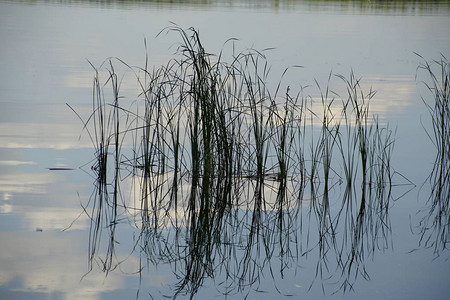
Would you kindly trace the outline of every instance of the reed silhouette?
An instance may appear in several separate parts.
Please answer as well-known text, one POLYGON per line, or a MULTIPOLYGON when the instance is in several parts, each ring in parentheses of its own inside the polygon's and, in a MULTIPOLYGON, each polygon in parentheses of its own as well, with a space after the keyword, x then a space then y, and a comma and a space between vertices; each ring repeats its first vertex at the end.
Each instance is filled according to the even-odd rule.
POLYGON ((147 59, 144 67, 132 67, 119 59, 109 58, 100 67, 106 69, 106 79, 102 80, 100 71, 94 67, 93 112, 83 123, 95 147, 95 161, 92 168, 95 175, 94 192, 85 210, 92 220, 89 251, 90 269, 99 260, 107 273, 122 262, 115 260, 115 227, 133 223, 141 230, 131 250, 153 264, 163 263, 170 264, 178 281, 173 287, 172 298, 182 295, 194 298, 206 280, 215 282, 217 290, 225 295, 257 291, 263 277, 272 276, 277 292, 284 293, 276 283, 291 271, 300 272, 299 264, 308 257, 316 258, 315 277, 311 285, 319 282, 325 292, 351 289, 359 277, 370 278, 364 264, 367 258, 390 247, 389 203, 394 172, 391 162, 395 133, 369 113, 369 103, 376 94, 371 90, 365 94, 353 72, 348 77, 330 74, 325 91, 317 84, 320 101, 315 101, 302 87, 296 92, 280 80, 273 91, 269 87, 269 64, 263 52, 251 49, 240 53, 231 53, 231 62, 223 61, 223 54, 213 55, 206 51, 196 30, 172 26, 163 31, 177 33, 182 41, 175 58, 158 68, 148 66, 147 59), (137 96, 129 101, 121 94, 117 64, 137 83, 137 96), (336 79, 345 86, 347 95, 341 96, 331 90, 331 80, 336 79), (111 102, 107 103, 103 89, 112 87, 111 102), (125 197, 122 185, 130 186, 125 197))
POLYGON ((450 63, 446 57, 442 56, 439 60, 427 61, 421 56, 417 54, 423 61, 417 69, 425 72, 429 80, 423 81, 426 86, 432 95, 431 100, 427 97, 422 99, 430 114, 432 127, 432 132, 426 132, 436 149, 435 162, 428 178, 431 191, 426 208, 423 209, 424 215, 420 223, 420 228, 421 238, 420 243, 426 247, 430 247, 434 248, 434 252, 438 256, 444 251, 449 250, 448 246, 450 241, 450 209, 449 205, 450 197, 450 148, 449 150, 450 140, 450 63))

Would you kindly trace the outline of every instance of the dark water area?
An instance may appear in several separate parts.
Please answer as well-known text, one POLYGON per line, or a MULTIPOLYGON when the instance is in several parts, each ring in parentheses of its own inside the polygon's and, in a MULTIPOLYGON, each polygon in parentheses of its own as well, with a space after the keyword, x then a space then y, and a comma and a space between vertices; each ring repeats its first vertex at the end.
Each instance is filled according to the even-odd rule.
POLYGON ((0 1, 0 206, 0 298, 41 299, 163 299, 167 298, 220 299, 326 298, 349 299, 448 299, 449 288, 448 128, 448 101, 436 101, 430 69, 438 80, 447 71, 450 52, 450 1, 280 1, 0 1), (202 70, 209 70, 219 59, 224 65, 209 74, 194 71, 200 49, 180 55, 183 35, 169 27, 185 29, 189 42, 194 27, 206 52, 214 54, 202 70), (216 82, 213 89, 197 89, 196 77, 201 82, 216 82), (441 110, 433 110, 436 103, 443 105, 441 110), (215 98, 214 102, 195 100, 215 98))

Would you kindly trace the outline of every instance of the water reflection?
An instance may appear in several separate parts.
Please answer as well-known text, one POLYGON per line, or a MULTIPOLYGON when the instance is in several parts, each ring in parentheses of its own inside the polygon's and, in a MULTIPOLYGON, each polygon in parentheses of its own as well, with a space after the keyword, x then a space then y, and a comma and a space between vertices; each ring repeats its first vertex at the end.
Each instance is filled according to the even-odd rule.
MULTIPOLYGON (((65 150, 85 148, 90 147, 89 141, 77 140, 80 135, 80 124, 64 103, 52 104, 22 103, 10 102, 6 102, 2 104, 2 120, 0 128, 0 141, 2 148, 17 149, 52 149, 65 150), (36 115, 36 111, 41 112, 36 115)), ((79 110, 83 113, 81 106, 79 110)))
POLYGON ((80 275, 86 272, 86 262, 84 253, 85 249, 84 245, 76 242, 81 240, 81 232, 76 232, 61 234, 45 230, 41 232, 32 232, 18 234, 14 232, 0 232, 0 259, 2 266, 0 273, 0 283, 4 292, 5 288, 27 298, 61 297, 63 293, 66 299, 97 299, 100 293, 115 290, 123 285, 123 280, 119 274, 110 274, 108 282, 104 282, 104 273, 92 273, 89 280, 85 280, 83 285, 79 285, 80 275))
MULTIPOLYGON (((9 179, 6 174, 13 174, 22 168, 24 172, 20 174, 34 173, 37 178, 42 174, 67 175, 62 172, 49 172, 46 168, 54 166, 55 157, 65 157, 65 166, 75 167, 89 160, 90 153, 79 159, 81 150, 69 151, 90 146, 89 140, 82 145, 77 140, 82 127, 63 102, 70 102, 82 116, 88 116, 90 111, 80 112, 83 99, 89 100, 90 91, 83 90, 91 81, 91 69, 86 73, 77 67, 86 65, 85 57, 95 60, 108 55, 116 55, 129 61, 140 62, 143 57, 142 36, 154 37, 153 29, 158 30, 169 20, 183 20, 188 25, 199 26, 204 34, 208 28, 221 46, 223 37, 236 36, 258 46, 274 46, 292 49, 290 53, 276 52, 277 65, 285 66, 294 63, 303 63, 310 67, 305 73, 310 78, 324 78, 331 68, 336 69, 334 62, 343 63, 340 72, 346 73, 352 67, 363 75, 363 84, 368 79, 366 74, 374 74, 376 82, 373 86, 378 93, 371 105, 371 112, 383 112, 399 98, 408 109, 403 108, 409 115, 407 122, 400 121, 396 150, 400 150, 404 143, 405 154, 395 160, 396 166, 403 164, 414 167, 409 176, 423 176, 422 168, 416 165, 426 165, 428 155, 423 146, 411 148, 420 138, 421 128, 414 127, 419 118, 411 115, 414 103, 414 85, 410 84, 406 92, 407 82, 399 89, 400 81, 390 85, 392 77, 388 74, 413 74, 416 65, 408 54, 411 50, 422 49, 429 55, 447 48, 448 40, 445 30, 447 24, 443 18, 428 18, 366 17, 362 21, 356 9, 338 18, 326 8, 326 2, 322 2, 324 7, 311 3, 315 10, 315 14, 298 16, 291 13, 293 9, 286 10, 284 14, 250 14, 245 10, 231 16, 226 8, 215 9, 214 14, 200 13, 187 6, 167 6, 160 4, 162 9, 149 18, 149 11, 144 8, 156 9, 156 4, 144 4, 138 7, 119 6, 118 2, 103 1, 103 3, 116 3, 116 10, 97 9, 100 2, 71 2, 73 5, 59 4, 50 7, 44 4, 51 2, 36 1, 19 4, 1 4, 5 26, 0 26, 5 40, 2 53, 4 68, 0 119, 8 124, 0 126, 2 146, 8 145, 14 148, 2 149, 0 157, 10 162, 0 166, 3 179, 9 179), (259 24, 264 24, 269 17, 277 25, 258 36, 259 24), (326 63, 324 76, 312 75, 322 66, 311 57, 326 63), (349 30, 353 23, 353 28, 360 28, 367 40, 362 40, 358 30, 349 30), (382 86, 377 86, 379 77, 389 78, 382 86), (36 165, 18 164, 11 161, 36 162, 36 165), (415 132, 410 143, 404 141, 410 132, 415 132), (388 87, 389 101, 378 101, 386 99, 383 94, 388 87), (286 32, 285 39, 278 40, 279 32, 286 32), (330 49, 330 57, 318 49, 330 49), (311 35, 296 33, 302 28, 311 35), (305 53, 308 44, 312 54, 305 53), (389 47, 376 48, 380 43, 389 47), (73 120, 73 126, 63 125, 73 120), (67 149, 61 152, 48 149, 67 149), (87 17, 80 23, 80 15, 87 17), (179 9, 180 13, 174 13, 172 9, 179 9), (388 31, 391 38, 384 39, 388 31), (409 65, 411 70, 405 70, 405 65, 409 65), (381 49, 394 49, 391 51, 381 51, 381 49), (84 5, 83 9, 77 9, 79 5, 84 5), (226 31, 232 25, 235 29, 226 31), (13 124, 15 121, 26 125, 13 124), (294 56, 293 61, 285 61, 294 56), (15 157, 8 157, 13 152, 15 157)), ((55 181, 32 185, 46 194, 25 194, 20 191, 0 193, 3 213, 1 217, 2 232, 13 230, 14 234, 1 234, 1 249, 2 283, 1 294, 9 293, 49 291, 50 297, 99 298, 103 290, 110 298, 114 294, 121 298, 128 292, 133 297, 139 279, 123 276, 143 268, 142 274, 154 268, 152 263, 161 262, 150 277, 142 276, 143 285, 160 288, 168 283, 175 287, 176 282, 172 282, 171 270, 166 270, 162 255, 158 256, 157 252, 168 253, 157 246, 167 244, 162 237, 147 227, 142 236, 147 239, 148 255, 139 248, 133 253, 143 258, 122 255, 120 250, 140 242, 137 237, 141 232, 140 201, 142 194, 128 192, 130 184, 128 180, 120 181, 121 194, 127 204, 127 215, 119 214, 118 221, 120 225, 115 228, 115 261, 127 261, 121 264, 104 279, 104 274, 95 274, 94 270, 80 282, 80 276, 86 272, 86 232, 73 236, 73 230, 64 231, 64 235, 56 232, 67 227, 80 213, 79 200, 84 204, 92 189, 91 182, 73 185, 73 178, 64 176, 55 181), (121 229, 138 227, 138 234, 129 244, 121 229), (44 247, 45 253, 34 254, 34 250, 48 244, 56 244, 56 248, 44 247), (58 275, 46 274, 44 281, 42 270, 58 275), (146 259, 151 260, 150 268, 146 267, 146 259), (42 228, 44 232, 35 232, 36 227, 42 228), (58 243, 68 245, 63 249, 58 243), (49 256, 55 258, 54 266, 49 256), (130 268, 124 268, 125 264, 130 264, 130 268)), ((399 201, 389 211, 394 231, 396 251, 391 255, 376 255, 376 261, 371 264, 366 255, 367 271, 372 277, 371 282, 354 285, 359 293, 349 295, 355 297, 373 296, 375 290, 402 297, 408 292, 418 298, 436 298, 448 295, 448 265, 430 262, 426 251, 412 255, 403 255, 417 240, 412 241, 407 224, 404 229, 401 224, 409 223, 402 218, 415 210, 416 198, 410 195, 406 200, 399 201)), ((293 185, 285 190, 274 187, 273 199, 265 199, 261 203, 275 203, 287 193, 294 200, 302 189, 302 214, 292 213, 284 219, 280 216, 260 217, 260 220, 280 220, 286 224, 295 240, 294 226, 303 226, 301 232, 309 232, 311 236, 318 236, 315 215, 311 213, 310 222, 305 210, 311 209, 311 187, 301 188, 301 184, 309 184, 306 173, 304 180, 286 180, 293 185), (303 222, 294 219, 298 216, 303 222)), ((309 262, 317 263, 316 251, 305 252, 316 244, 312 242, 308 248, 305 242, 300 242, 298 253, 308 253, 298 260, 300 266, 289 265, 290 261, 286 259, 283 267, 279 266, 282 262, 273 254, 270 261, 272 269, 283 270, 284 281, 280 279, 280 272, 274 272, 273 276, 277 278, 277 288, 285 294, 298 292, 300 285, 308 287, 311 281, 299 277, 315 270, 315 266, 310 267, 309 262), (289 290, 288 284, 296 291, 289 290)), ((188 183, 178 180, 178 194, 172 193, 172 203, 180 209, 164 211, 170 218, 158 217, 158 224, 174 220, 178 222, 175 227, 181 227, 185 209, 180 199, 185 199, 191 190, 188 183)), ((329 187, 328 203, 331 208, 338 206, 345 190, 339 183, 339 177, 335 176, 329 183, 329 187)), ((251 180, 251 173, 244 178, 236 178, 232 184, 242 184, 242 189, 254 189, 253 185, 249 188, 244 183, 251 180)), ((269 289, 272 285, 261 277, 258 286, 254 283, 253 288, 260 290, 269 289)), ((423 14, 445 14, 449 10, 438 8, 424 9, 423 14)), ((125 178, 134 167, 121 163, 121 179, 125 178)), ((82 230, 86 227, 85 219, 78 219, 70 229, 82 230)), ((296 256, 296 244, 284 239, 285 244, 295 245, 288 248, 296 256)), ((321 113, 320 97, 312 100, 318 107, 315 113, 321 113)), ((315 201, 320 201, 324 188, 320 186, 313 190, 320 192, 315 201)), ((142 179, 136 175, 134 182, 139 187, 142 179)), ((328 260, 335 261, 335 255, 328 251, 328 260)), ((103 249, 98 247, 97 255, 103 259, 103 249)), ((202 281, 205 287, 211 282, 206 278, 202 281)), ((18 182, 15 188, 24 187, 23 182, 18 182)), ((227 281, 225 272, 223 278, 221 288, 227 281)), ((94 268, 103 263, 97 258, 94 268)), ((133 232, 126 232, 127 236, 133 239, 133 232)), ((329 262, 325 265, 331 270, 334 266, 329 262)), ((317 279, 313 288, 321 285, 317 279)), ((294 3, 300 11, 299 1, 294 3)), ((241 199, 240 203, 246 203, 248 199, 241 199)), ((329 289, 333 292, 338 286, 334 286, 329 289)), ((249 212, 247 219, 251 220, 252 216, 249 212)), ((280 240, 278 235, 271 240, 280 240)), ((271 188, 263 193, 268 195, 271 188)), ((108 238, 107 228, 104 237, 108 238)), ((208 43, 214 40, 208 37, 208 43)), ((260 215, 268 213, 263 210, 260 215)))
MULTIPOLYGON (((116 235, 117 226, 138 226, 140 234, 134 238, 131 251, 142 258, 141 267, 135 272, 143 272, 146 263, 150 269, 161 264, 169 264, 178 282, 172 286, 173 296, 182 295, 194 296, 206 280, 213 280, 221 294, 246 293, 258 289, 262 278, 272 277, 276 287, 285 275, 303 271, 300 265, 316 260, 316 267, 305 272, 315 272, 315 278, 309 285, 320 284, 326 294, 334 292, 351 290, 359 278, 369 279, 369 274, 365 267, 365 262, 376 254, 392 247, 389 212, 392 185, 374 185, 368 188, 357 185, 343 187, 337 181, 330 190, 323 192, 323 183, 311 181, 295 192, 276 182, 265 181, 263 196, 255 194, 258 183, 251 179, 242 179, 239 198, 232 198, 236 203, 243 202, 240 206, 209 208, 201 204, 200 196, 179 203, 178 209, 158 202, 152 208, 140 209, 124 203, 115 197, 119 194, 113 186, 124 192, 118 180, 95 190, 95 208, 90 211, 91 222, 90 239, 90 269, 99 264, 104 272, 110 273, 122 263, 116 256, 115 246, 123 243, 116 235), (197 202, 194 208, 190 206, 189 201, 197 202)), ((164 193, 168 198, 171 193, 180 193, 172 187, 167 190, 152 191, 147 200, 159 199, 158 193, 164 193)), ((214 193, 210 201, 217 203, 226 197, 226 191, 214 193)), ((279 293, 286 294, 282 289, 277 289, 279 293)))

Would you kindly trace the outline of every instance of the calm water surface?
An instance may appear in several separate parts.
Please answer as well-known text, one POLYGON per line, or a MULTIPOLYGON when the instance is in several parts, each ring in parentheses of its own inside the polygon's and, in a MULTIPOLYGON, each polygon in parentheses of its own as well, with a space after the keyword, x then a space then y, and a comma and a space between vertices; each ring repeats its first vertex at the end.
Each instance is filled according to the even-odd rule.
MULTIPOLYGON (((431 187, 426 181, 437 153, 423 128, 429 128, 430 119, 420 96, 432 100, 421 82, 428 79, 427 74, 416 70, 422 60, 414 52, 428 60, 439 59, 441 54, 450 58, 450 4, 446 1, 393 1, 388 4, 384 1, 245 1, 197 1, 176 3, 163 1, 0 1, 0 219, 0 299, 37 299, 159 299, 173 296, 182 271, 154 255, 133 248, 140 233, 139 226, 126 220, 116 230, 115 269, 102 272, 101 254, 95 258, 92 271, 88 273, 90 220, 83 208, 90 205, 95 179, 91 168, 94 151, 81 122, 65 103, 73 106, 81 117, 88 118, 92 108, 92 85, 94 72, 88 61, 97 67, 108 57, 119 57, 131 65, 144 66, 146 51, 144 42, 146 38, 149 63, 158 67, 172 57, 180 40, 175 33, 156 35, 173 22, 184 28, 194 27, 199 30, 204 45, 210 52, 219 53, 228 38, 237 38, 236 50, 274 48, 266 52, 274 86, 286 67, 300 65, 304 67, 286 75, 285 82, 293 87, 310 86, 311 94, 317 93, 315 81, 326 87, 329 73, 348 75, 353 71, 367 90, 372 87, 377 93, 370 107, 382 122, 397 130, 392 165, 401 176, 394 177, 393 200, 390 204, 387 247, 372 246, 376 249, 361 263, 368 275, 351 278, 352 290, 340 290, 343 276, 338 276, 333 264, 321 276, 317 274, 317 262, 325 259, 316 249, 300 259, 289 261, 285 273, 280 273, 280 260, 275 254, 270 261, 261 254, 248 263, 261 273, 256 282, 230 292, 229 299, 271 299, 275 297, 367 299, 447 299, 450 294, 450 263, 448 250, 437 253, 420 245, 420 222, 431 187), (53 168, 68 168, 76 170, 49 170, 53 168)), ((226 278, 218 262, 213 279, 206 278, 194 298, 203 299, 224 298, 226 278)), ((126 91, 131 77, 123 77, 122 90, 126 91)), ((330 86, 339 89, 340 81, 333 76, 330 86)), ((311 219, 309 226, 317 226, 316 221, 311 219)))

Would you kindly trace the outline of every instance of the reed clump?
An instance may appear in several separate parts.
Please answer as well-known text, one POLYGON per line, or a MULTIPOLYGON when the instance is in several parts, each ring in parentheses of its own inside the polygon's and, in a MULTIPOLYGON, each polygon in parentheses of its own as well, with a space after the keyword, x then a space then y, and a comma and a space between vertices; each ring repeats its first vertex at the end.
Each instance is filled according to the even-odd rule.
POLYGON ((109 249, 104 259, 111 270, 115 243, 114 227, 128 215, 142 232, 133 247, 173 265, 179 279, 172 297, 184 293, 194 296, 206 280, 222 280, 223 293, 241 292, 258 283, 264 271, 277 278, 270 262, 273 256, 280 259, 279 270, 281 277, 301 258, 318 248, 317 278, 335 278, 325 273, 334 268, 342 286, 349 289, 359 273, 367 278, 363 261, 389 237, 388 211, 393 172, 390 160, 394 145, 394 133, 369 112, 369 103, 376 93, 371 90, 366 94, 353 73, 348 77, 330 74, 328 85, 323 92, 318 83, 319 96, 308 96, 305 87, 299 87, 297 91, 280 81, 271 89, 269 65, 264 52, 252 49, 231 55, 231 62, 224 61, 222 52, 216 55, 206 52, 196 29, 184 30, 175 26, 165 30, 178 33, 182 41, 175 58, 158 68, 149 66, 146 59, 145 67, 133 67, 118 59, 109 58, 102 66, 107 69, 105 82, 101 83, 99 72, 95 67, 93 113, 83 122, 95 147, 96 162, 93 167, 97 174, 96 199, 92 214, 91 261, 101 240, 98 236, 102 227, 110 228, 109 249), (116 69, 118 64, 135 79, 137 92, 131 101, 126 101, 116 69), (341 95, 331 91, 330 83, 335 76, 343 82, 347 94, 341 95), (344 188, 341 204, 333 205, 328 194, 343 184, 344 188), (107 104, 103 90, 106 85, 112 87, 111 102, 107 104), (131 181, 127 197, 123 196, 120 185, 131 181))
POLYGON ((429 80, 423 82, 432 94, 431 101, 427 98, 422 98, 424 103, 428 109, 431 118, 432 132, 427 133, 436 150, 436 155, 432 170, 428 178, 431 189, 425 216, 421 221, 421 243, 428 247, 433 247, 436 254, 440 255, 441 251, 448 250, 448 245, 450 241, 450 209, 449 205, 450 197, 450 104, 450 63, 447 58, 443 56, 438 60, 428 62, 421 56, 417 54, 423 61, 417 69, 425 72, 429 80))

